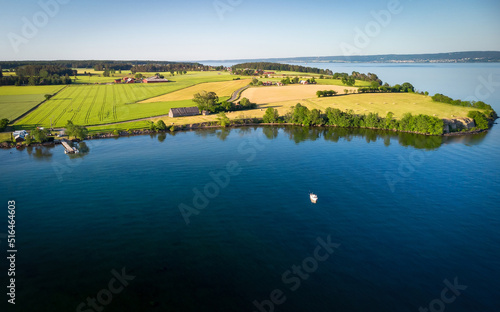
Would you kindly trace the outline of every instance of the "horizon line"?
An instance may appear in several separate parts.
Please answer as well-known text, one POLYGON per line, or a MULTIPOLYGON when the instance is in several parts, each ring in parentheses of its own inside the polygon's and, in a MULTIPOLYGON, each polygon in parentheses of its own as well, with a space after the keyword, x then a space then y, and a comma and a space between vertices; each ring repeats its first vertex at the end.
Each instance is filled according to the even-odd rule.
POLYGON ((222 59, 212 59, 190 60, 181 61, 177 60, 167 60, 127 59, 37 59, 5 60, 0 60, 0 62, 41 62, 45 61, 49 62, 60 61, 108 61, 131 62, 164 62, 187 63, 212 62, 218 61, 223 62, 247 60, 279 60, 305 58, 336 58, 365 57, 390 56, 407 56, 430 55, 443 55, 447 54, 470 53, 500 53, 500 51, 490 50, 484 50, 482 51, 461 51, 449 52, 427 53, 413 53, 398 54, 394 53, 388 54, 377 54, 355 55, 335 55, 313 56, 276 57, 266 57, 244 58, 222 59))

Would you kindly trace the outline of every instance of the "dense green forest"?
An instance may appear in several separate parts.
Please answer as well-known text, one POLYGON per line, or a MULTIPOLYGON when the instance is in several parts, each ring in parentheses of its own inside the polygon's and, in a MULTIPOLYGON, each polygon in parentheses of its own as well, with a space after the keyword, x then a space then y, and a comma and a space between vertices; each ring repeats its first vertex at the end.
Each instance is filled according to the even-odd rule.
POLYGON ((58 66, 69 68, 87 68, 89 69, 98 67, 102 70, 105 68, 117 70, 131 70, 135 66, 144 66, 149 65, 164 66, 169 65, 175 68, 187 67, 190 68, 197 68, 204 65, 198 63, 182 62, 156 61, 121 61, 99 60, 59 60, 57 61, 0 61, 0 67, 8 70, 27 65, 58 66))
POLYGON ((73 82, 69 76, 76 75, 76 71, 59 65, 25 65, 14 68, 16 75, 3 75, 2 69, 0 66, 0 85, 14 85, 18 86, 23 85, 28 85, 32 86, 39 85, 49 85, 70 84, 73 82))
POLYGON ((108 77, 110 72, 125 70, 129 70, 133 73, 140 72, 171 72, 186 73, 186 71, 209 71, 211 67, 196 63, 155 62, 144 62, 135 61, 131 62, 123 61, 8 61, 6 62, 0 62, 0 85, 44 85, 71 84, 71 76, 77 75, 77 71, 73 68, 86 68, 104 72, 103 75, 108 77), (16 73, 16 75, 3 75, 3 70, 16 73))

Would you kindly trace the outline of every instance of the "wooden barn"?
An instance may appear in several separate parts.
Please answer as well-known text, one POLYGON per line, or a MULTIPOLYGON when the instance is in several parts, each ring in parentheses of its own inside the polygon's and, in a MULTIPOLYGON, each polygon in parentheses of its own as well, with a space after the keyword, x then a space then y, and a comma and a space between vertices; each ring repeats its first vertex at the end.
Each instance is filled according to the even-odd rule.
POLYGON ((166 83, 170 81, 168 79, 164 79, 157 76, 152 76, 154 77, 151 77, 143 79, 143 83, 166 83))
POLYGON ((178 117, 191 116, 200 115, 200 111, 199 111, 198 107, 184 107, 180 108, 171 108, 169 113, 169 117, 174 118, 174 117, 178 117))

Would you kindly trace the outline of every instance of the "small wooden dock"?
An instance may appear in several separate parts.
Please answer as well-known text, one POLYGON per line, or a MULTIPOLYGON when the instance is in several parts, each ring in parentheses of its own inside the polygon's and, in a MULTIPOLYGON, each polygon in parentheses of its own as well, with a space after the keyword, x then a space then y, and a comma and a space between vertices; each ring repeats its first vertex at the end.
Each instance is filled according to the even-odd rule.
POLYGON ((65 149, 65 153, 68 154, 72 154, 79 153, 78 149, 75 148, 70 146, 67 140, 62 140, 61 143, 64 147, 65 149))

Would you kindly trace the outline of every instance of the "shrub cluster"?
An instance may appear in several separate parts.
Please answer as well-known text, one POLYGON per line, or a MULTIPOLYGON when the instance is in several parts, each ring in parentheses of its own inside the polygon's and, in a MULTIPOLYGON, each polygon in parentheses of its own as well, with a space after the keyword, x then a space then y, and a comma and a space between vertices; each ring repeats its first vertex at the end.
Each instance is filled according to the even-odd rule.
POLYGON ((458 99, 456 100, 442 94, 437 93, 433 96, 432 97, 433 101, 438 102, 445 103, 457 106, 470 107, 481 109, 493 110, 491 106, 481 101, 463 101, 458 99))
POLYGON ((318 97, 324 96, 322 97, 327 97, 336 95, 337 93, 336 91, 330 90, 326 90, 324 91, 317 91, 316 94, 318 97))
POLYGON ((481 129, 485 130, 489 128, 489 124, 488 120, 493 118, 492 117, 491 115, 486 115, 479 111, 470 111, 467 116, 470 118, 474 119, 475 124, 477 129, 481 129))
MULTIPOLYGON (((402 119, 398 120, 393 118, 393 113, 389 112, 385 118, 375 113, 370 113, 367 115, 359 115, 350 110, 344 112, 338 109, 332 108, 327 108, 324 115, 319 110, 315 109, 310 110, 299 103, 292 108, 283 118, 285 122, 307 126, 314 125, 327 125, 350 128, 372 128, 394 130, 409 132, 414 132, 435 135, 443 135, 444 122, 439 118, 422 114, 418 115, 413 115, 410 113, 405 114, 402 119)), ((272 116, 276 119, 275 113, 268 110, 266 113, 264 122, 269 122, 272 116)))

